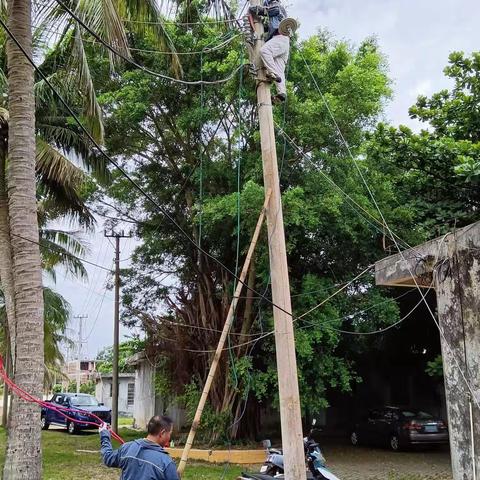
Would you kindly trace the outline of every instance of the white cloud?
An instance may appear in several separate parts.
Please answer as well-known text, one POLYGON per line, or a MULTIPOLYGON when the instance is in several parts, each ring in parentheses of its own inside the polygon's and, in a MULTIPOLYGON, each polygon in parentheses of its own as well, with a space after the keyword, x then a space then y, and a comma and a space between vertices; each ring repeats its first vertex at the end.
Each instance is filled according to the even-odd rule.
POLYGON ((480 38, 478 26, 478 19, 480 15, 480 2, 472 0, 360 0, 290 0, 289 14, 299 19, 301 23, 300 36, 304 38, 315 33, 319 27, 326 28, 338 38, 346 39, 358 43, 368 36, 375 35, 378 39, 382 51, 386 54, 390 67, 390 75, 394 83, 394 98, 386 112, 387 118, 395 124, 405 123, 415 127, 416 123, 408 119, 408 109, 416 100, 412 93, 423 83, 430 82, 428 94, 449 86, 449 81, 442 75, 443 68, 447 65, 449 52, 460 50, 469 53, 480 49, 480 38))
POLYGON ((411 98, 412 96, 414 101, 418 96, 422 95, 426 96, 430 95, 433 91, 433 87, 432 82, 430 79, 426 79, 419 81, 408 93, 411 98))

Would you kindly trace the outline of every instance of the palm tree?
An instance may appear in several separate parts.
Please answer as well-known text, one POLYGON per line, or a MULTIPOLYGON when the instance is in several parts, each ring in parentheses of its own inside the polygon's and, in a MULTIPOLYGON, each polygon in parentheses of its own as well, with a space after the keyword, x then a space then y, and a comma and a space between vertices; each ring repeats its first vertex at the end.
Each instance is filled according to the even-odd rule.
MULTIPOLYGON (((7 38, 8 89, 9 95, 8 112, 0 116, 8 123, 8 155, 4 155, 0 164, 0 207, 0 262, 0 276, 4 290, 7 316, 12 338, 15 382, 34 395, 40 395, 43 382, 43 303, 37 203, 37 194, 40 189, 46 202, 57 195, 74 175, 70 176, 66 172, 78 173, 66 159, 67 151, 53 148, 77 141, 63 122, 50 116, 48 123, 35 122, 35 92, 38 100, 52 95, 40 80, 34 88, 34 70, 13 40, 7 38), (36 175, 38 171, 42 167, 42 188, 36 188, 36 175)), ((129 54, 127 37, 122 18, 142 22, 132 24, 132 30, 155 32, 160 44, 168 43, 168 36, 160 22, 160 13, 152 0, 119 0, 115 2, 95 0, 73 1, 73 8, 80 17, 110 43, 125 54, 129 54)), ((67 13, 55 3, 41 5, 36 11, 35 21, 62 29, 54 56, 70 55, 75 61, 67 63, 67 80, 73 78, 74 71, 85 90, 86 107, 91 132, 99 139, 103 136, 100 110, 95 96, 86 58, 82 33, 67 13)), ((13 398, 4 474, 4 479, 41 479, 40 427, 32 419, 38 416, 38 406, 13 398)), ((32 59, 31 0, 8 0, 8 23, 10 31, 32 59)), ((67 92, 78 95, 76 84, 66 82, 67 92)), ((80 201, 74 210, 79 218, 86 218, 80 201)), ((64 189, 64 199, 71 201, 62 205, 71 212, 72 200, 64 189)), ((178 60, 173 55, 173 64, 178 66, 178 60)), ((80 141, 74 149, 86 144, 80 141)), ((117 59, 110 57, 112 65, 117 59)), ((59 112, 58 105, 51 104, 59 112)))
MULTIPOLYGON (((11 241, 12 255, 15 314, 15 354, 14 377, 17 384, 37 397, 41 397, 43 382, 43 305, 41 259, 38 243, 39 235, 37 219, 35 164, 35 123, 34 70, 19 48, 12 40, 7 39, 7 55, 9 100, 8 165, 7 175, 8 189, 8 213, 11 241)), ((41 479, 40 444, 40 430, 31 419, 39 416, 39 406, 14 397, 12 403, 4 473, 4 479, 41 479)), ((31 9, 30 0, 8 1, 8 25, 12 33, 25 50, 28 56, 32 57, 31 9)))

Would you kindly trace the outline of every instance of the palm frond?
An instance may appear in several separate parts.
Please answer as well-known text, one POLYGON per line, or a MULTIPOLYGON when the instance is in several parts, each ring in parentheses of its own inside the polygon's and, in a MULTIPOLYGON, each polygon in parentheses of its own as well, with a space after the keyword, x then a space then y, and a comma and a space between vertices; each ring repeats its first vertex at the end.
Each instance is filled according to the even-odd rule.
POLYGON ((50 274, 54 280, 56 277, 56 269, 61 266, 66 270, 66 272, 76 278, 85 279, 89 276, 81 260, 75 256, 66 248, 59 245, 55 242, 47 239, 42 239, 40 249, 42 256, 42 266, 46 272, 50 274))
MULTIPOLYGON (((36 144, 36 169, 38 174, 42 176, 42 179, 46 179, 50 182, 58 184, 62 184, 65 190, 76 190, 85 180, 85 174, 80 168, 75 165, 60 152, 53 147, 42 138, 37 135, 36 144)), ((72 195, 76 194, 72 191, 72 195)))
POLYGON ((61 366, 64 362, 64 358, 61 352, 60 345, 66 339, 65 334, 68 322, 71 312, 70 304, 57 292, 45 286, 43 291, 44 303, 44 355, 45 381, 46 385, 50 386, 56 377, 63 377, 61 366))
POLYGON ((75 31, 71 62, 72 67, 76 69, 77 75, 72 77, 73 83, 72 87, 80 90, 83 95, 85 111, 84 116, 88 124, 90 133, 97 142, 103 143, 104 137, 104 132, 101 107, 98 102, 89 67, 88 60, 85 53, 83 41, 79 26, 77 24, 75 31))
MULTIPOLYGON (((130 53, 127 36, 121 17, 115 3, 111 0, 80 0, 77 5, 76 9, 76 13, 82 20, 87 25, 102 38, 125 56, 130 57, 130 53)), ((109 51, 110 63, 114 65, 122 60, 115 55, 109 51)))
POLYGON ((90 228, 95 221, 80 193, 83 186, 87 178, 84 172, 60 152, 44 140, 37 135, 36 170, 40 181, 38 187, 40 196, 47 202, 51 198, 50 207, 54 207, 49 212, 55 214, 66 214, 76 219, 82 224, 90 228))
POLYGON ((64 334, 66 330, 71 311, 71 307, 68 301, 59 293, 48 287, 43 287, 44 309, 44 319, 46 327, 49 331, 48 333, 64 334))
POLYGON ((49 241, 64 248, 73 255, 78 256, 85 256, 88 252, 87 245, 83 239, 80 231, 71 231, 48 228, 41 228, 40 235, 43 240, 49 241))
POLYGON ((155 0, 123 0, 123 2, 119 2, 118 7, 122 16, 127 22, 129 30, 141 36, 148 35, 160 50, 171 52, 172 72, 178 77, 182 76, 183 70, 173 42, 165 26, 164 19, 158 4, 155 0))
POLYGON ((92 150, 91 145, 87 137, 79 130, 77 126, 68 121, 68 118, 63 116, 44 116, 40 111, 37 117, 37 130, 44 140, 56 146, 68 155, 71 155, 80 161, 82 165, 88 172, 93 174, 96 180, 105 183, 110 182, 110 174, 104 158, 96 154, 92 150))

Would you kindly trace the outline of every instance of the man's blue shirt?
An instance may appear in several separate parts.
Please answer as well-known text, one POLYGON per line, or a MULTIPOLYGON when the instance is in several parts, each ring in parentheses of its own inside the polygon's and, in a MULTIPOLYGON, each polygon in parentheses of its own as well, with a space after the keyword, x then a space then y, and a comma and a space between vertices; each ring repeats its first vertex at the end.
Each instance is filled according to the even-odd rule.
POLYGON ((268 36, 267 41, 277 34, 281 21, 287 18, 287 13, 285 9, 279 0, 264 0, 264 5, 267 9, 268 19, 268 36))
POLYGON ((169 455, 162 447, 155 443, 144 439, 137 440, 125 443, 117 450, 113 450, 111 443, 110 434, 107 430, 100 433, 101 441, 101 455, 106 466, 120 468, 122 471, 121 480, 179 480, 176 470, 176 465, 169 455))

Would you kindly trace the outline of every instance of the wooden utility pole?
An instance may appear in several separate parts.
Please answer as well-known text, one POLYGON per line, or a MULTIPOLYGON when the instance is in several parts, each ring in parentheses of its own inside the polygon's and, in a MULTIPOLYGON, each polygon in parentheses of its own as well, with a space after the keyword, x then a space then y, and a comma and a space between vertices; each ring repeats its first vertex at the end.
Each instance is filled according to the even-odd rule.
MULTIPOLYGON (((251 62, 256 69, 258 106, 265 191, 272 191, 267 213, 272 291, 274 323, 279 392, 282 441, 285 464, 285 479, 290 480, 306 480, 306 471, 302 427, 294 333, 292 316, 288 268, 278 167, 270 85, 266 80, 260 56, 260 50, 263 44, 264 25, 258 17, 254 17, 255 35, 253 48, 251 50, 251 62)), ((263 5, 261 0, 249 0, 252 7, 263 5)))
POLYGON ((189 434, 182 455, 177 471, 180 476, 185 469, 188 458, 201 418, 215 375, 226 341, 234 320, 234 316, 239 298, 243 288, 260 233, 271 194, 269 190, 266 194, 264 205, 259 217, 243 267, 237 285, 217 347, 215 353, 202 393, 189 434))
POLYGON ((79 321, 78 339, 77 358, 76 381, 76 393, 78 394, 80 393, 81 377, 81 358, 82 354, 83 336, 83 327, 82 329, 84 319, 88 318, 88 315, 77 315, 72 318, 80 320, 79 321))
POLYGON ((433 240, 396 255, 384 259, 376 263, 376 284, 385 286, 435 288, 437 300, 438 322, 440 333, 448 416, 448 426, 453 476, 453 480, 475 480, 480 472, 480 410, 478 406, 480 399, 480 221, 448 235, 433 240))
POLYGON ((122 231, 118 233, 113 231, 109 233, 105 232, 105 237, 110 238, 115 238, 115 288, 114 311, 114 324, 113 347, 112 372, 112 430, 117 433, 118 431, 118 371, 119 359, 119 340, 120 296, 120 238, 131 238, 130 234, 127 235, 122 231))

